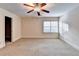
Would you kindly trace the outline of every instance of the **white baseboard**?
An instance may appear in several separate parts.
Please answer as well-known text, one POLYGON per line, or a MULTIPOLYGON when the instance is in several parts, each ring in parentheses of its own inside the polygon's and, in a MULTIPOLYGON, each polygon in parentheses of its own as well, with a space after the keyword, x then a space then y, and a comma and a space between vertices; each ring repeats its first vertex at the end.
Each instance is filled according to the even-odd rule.
POLYGON ((22 37, 22 39, 57 39, 59 38, 55 38, 43 37, 22 37))
POLYGON ((12 38, 12 42, 14 42, 22 38, 20 36, 19 38, 13 39, 12 38))
POLYGON ((5 47, 5 43, 0 45, 0 49, 5 47))
POLYGON ((69 38, 67 38, 60 36, 60 39, 64 41, 70 45, 74 48, 78 50, 79 50, 79 46, 67 40, 67 39, 71 39, 69 38))

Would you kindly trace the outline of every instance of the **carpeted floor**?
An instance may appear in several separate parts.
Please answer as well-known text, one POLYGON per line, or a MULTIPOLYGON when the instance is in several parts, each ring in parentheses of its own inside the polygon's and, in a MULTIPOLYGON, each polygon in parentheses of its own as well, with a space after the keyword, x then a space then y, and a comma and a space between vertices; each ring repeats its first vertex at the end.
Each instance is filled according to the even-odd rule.
POLYGON ((59 39, 21 39, 13 43, 5 45, 7 46, 1 49, 0 50, 0 55, 5 56, 78 56, 79 55, 79 51, 78 51, 66 43, 59 39))

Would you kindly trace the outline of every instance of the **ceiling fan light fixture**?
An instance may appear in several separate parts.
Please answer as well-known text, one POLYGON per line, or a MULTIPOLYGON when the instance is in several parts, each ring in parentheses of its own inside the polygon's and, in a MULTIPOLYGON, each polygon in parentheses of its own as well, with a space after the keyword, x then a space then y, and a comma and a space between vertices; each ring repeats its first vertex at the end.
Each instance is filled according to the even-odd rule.
POLYGON ((34 11, 40 11, 40 8, 39 7, 35 7, 34 11))
POLYGON ((46 3, 33 3, 33 5, 29 5, 29 4, 23 4, 26 7, 26 6, 31 7, 31 10, 26 13, 34 12, 33 11, 36 11, 39 17, 41 14, 40 14, 40 11, 43 11, 43 12, 49 13, 49 11, 45 9, 45 7, 44 6, 48 5, 46 3), (34 6, 33 6, 34 5, 34 6))

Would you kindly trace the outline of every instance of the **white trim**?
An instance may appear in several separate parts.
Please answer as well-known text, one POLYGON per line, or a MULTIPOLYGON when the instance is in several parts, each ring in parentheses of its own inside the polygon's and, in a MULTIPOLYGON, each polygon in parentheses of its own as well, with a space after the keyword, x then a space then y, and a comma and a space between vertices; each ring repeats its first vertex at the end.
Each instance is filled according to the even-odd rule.
POLYGON ((37 38, 42 39, 58 39, 58 37, 53 37, 55 38, 49 37, 21 37, 27 39, 27 38, 30 39, 28 38, 32 39, 30 38, 35 39, 39 39, 37 38))
POLYGON ((60 36, 60 39, 64 41, 70 45, 74 48, 78 50, 79 50, 79 46, 67 40, 67 39, 71 39, 72 38, 68 38, 60 36))

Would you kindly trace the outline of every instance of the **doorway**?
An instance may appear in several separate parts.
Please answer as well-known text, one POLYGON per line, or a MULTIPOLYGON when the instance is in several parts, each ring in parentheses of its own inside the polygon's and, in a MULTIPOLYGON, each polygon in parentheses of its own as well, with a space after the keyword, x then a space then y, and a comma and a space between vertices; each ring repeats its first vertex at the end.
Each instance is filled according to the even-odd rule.
POLYGON ((5 42, 11 42, 12 40, 12 33, 11 28, 12 30, 12 24, 11 26, 12 22, 12 18, 11 18, 7 16, 5 16, 5 42))

